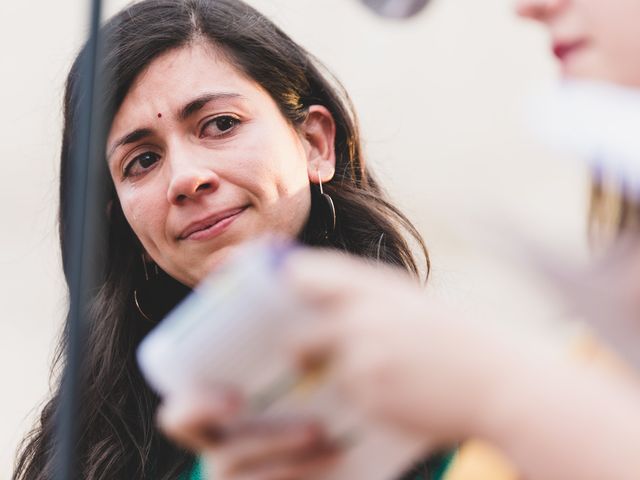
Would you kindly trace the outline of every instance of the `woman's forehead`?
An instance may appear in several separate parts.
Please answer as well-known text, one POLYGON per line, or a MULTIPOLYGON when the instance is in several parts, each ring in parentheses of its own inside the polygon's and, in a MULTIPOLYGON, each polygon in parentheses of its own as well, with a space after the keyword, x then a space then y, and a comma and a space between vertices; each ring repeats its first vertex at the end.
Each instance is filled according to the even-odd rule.
POLYGON ((249 78, 229 61, 226 56, 214 47, 203 42, 198 42, 165 52, 152 61, 147 68, 138 75, 127 93, 114 118, 111 131, 131 128, 135 125, 153 118, 183 118, 182 112, 195 102, 207 97, 224 98, 229 99, 236 98, 254 104, 272 100, 258 83, 249 78))
POLYGON ((136 78, 124 99, 123 103, 133 100, 147 101, 151 99, 160 97, 166 100, 174 99, 180 102, 180 96, 186 94, 191 96, 197 91, 204 89, 226 90, 235 89, 249 91, 256 88, 255 82, 250 80, 226 59, 225 55, 212 46, 199 42, 176 49, 169 50, 156 58, 136 78))

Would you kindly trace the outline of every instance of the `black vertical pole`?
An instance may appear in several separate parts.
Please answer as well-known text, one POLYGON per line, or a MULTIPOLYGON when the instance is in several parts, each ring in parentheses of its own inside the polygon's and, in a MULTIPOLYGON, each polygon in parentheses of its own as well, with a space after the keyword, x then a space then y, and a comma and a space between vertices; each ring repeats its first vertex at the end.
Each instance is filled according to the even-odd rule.
POLYGON ((101 112, 99 105, 99 77, 97 68, 100 42, 99 35, 101 12, 101 0, 91 0, 89 35, 79 72, 80 103, 78 107, 78 120, 71 150, 73 156, 70 160, 71 181, 69 195, 69 245, 68 274, 70 294, 70 303, 67 327, 67 344, 65 368, 56 415, 56 436, 54 442, 54 480, 71 480, 78 477, 75 449, 78 440, 76 419, 80 410, 79 394, 80 372, 84 351, 86 327, 86 315, 89 299, 94 293, 97 272, 95 254, 101 231, 100 224, 104 218, 97 211, 104 181, 101 177, 103 171, 98 162, 104 162, 104 151, 101 112))

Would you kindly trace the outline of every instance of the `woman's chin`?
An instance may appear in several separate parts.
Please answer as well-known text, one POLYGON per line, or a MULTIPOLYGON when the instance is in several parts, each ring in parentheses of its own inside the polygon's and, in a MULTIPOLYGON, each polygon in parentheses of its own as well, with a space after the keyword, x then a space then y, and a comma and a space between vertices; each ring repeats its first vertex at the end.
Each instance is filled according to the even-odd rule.
POLYGON ((195 265, 192 272, 189 271, 192 285, 191 287, 195 286, 226 263, 230 257, 232 257, 234 253, 245 242, 239 242, 223 246, 212 253, 208 255, 195 265))

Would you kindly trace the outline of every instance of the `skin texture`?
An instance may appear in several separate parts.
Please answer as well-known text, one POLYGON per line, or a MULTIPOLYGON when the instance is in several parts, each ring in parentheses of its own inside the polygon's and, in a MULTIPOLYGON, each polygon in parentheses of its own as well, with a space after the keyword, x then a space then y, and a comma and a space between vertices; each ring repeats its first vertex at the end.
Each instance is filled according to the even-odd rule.
POLYGON ((333 145, 335 128, 332 117, 324 107, 311 106, 307 122, 299 130, 289 124, 269 95, 256 83, 240 73, 210 46, 197 43, 188 47, 167 52, 155 60, 136 80, 114 118, 107 142, 108 164, 125 216, 150 258, 172 277, 191 287, 195 285, 238 244, 270 231, 294 237, 302 230, 310 211, 310 182, 329 181, 334 174, 335 158, 333 145), (206 239, 183 238, 183 234, 190 225, 213 215, 243 209, 221 233, 206 239), (191 101, 207 94, 223 95, 207 103, 186 118, 179 114, 191 101), (149 135, 115 148, 122 138, 139 129, 149 129, 149 135))
MULTIPOLYGON (((269 232, 294 237, 300 233, 310 213, 310 183, 329 182, 335 171, 335 122, 326 107, 311 105, 304 124, 294 127, 286 120, 269 94, 235 68, 211 46, 197 42, 184 48, 166 52, 155 60, 135 81, 114 118, 107 141, 107 161, 124 214, 145 250, 147 256, 178 281, 193 287, 237 245, 269 232), (204 238, 183 237, 184 228, 212 215, 228 211, 241 213, 215 235, 204 238), (216 97, 184 115, 185 105, 210 93, 216 97), (121 139, 138 130, 148 130, 146 134, 124 144, 121 139)), ((216 479, 303 478, 327 465, 334 456, 319 427, 304 419, 275 422, 256 419, 218 437, 204 436, 193 442, 191 432, 203 412, 208 414, 208 426, 219 431, 233 418, 233 410, 212 400, 199 404, 193 401, 172 421, 161 421, 168 435, 177 442, 198 452, 206 458, 214 457, 216 479)), ((171 406, 180 400, 164 399, 171 406)))
POLYGON ((537 21, 547 29, 550 37, 550 51, 556 45, 577 45, 570 51, 560 55, 560 62, 564 76, 606 81, 629 86, 640 86, 640 37, 637 32, 640 19, 640 3, 634 0, 515 0, 516 10, 520 16, 537 21))

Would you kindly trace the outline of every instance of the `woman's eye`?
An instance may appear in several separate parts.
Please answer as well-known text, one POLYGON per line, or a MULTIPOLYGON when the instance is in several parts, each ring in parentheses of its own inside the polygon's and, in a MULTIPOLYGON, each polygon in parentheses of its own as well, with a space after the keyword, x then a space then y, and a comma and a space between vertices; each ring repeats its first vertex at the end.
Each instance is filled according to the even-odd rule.
POLYGON ((235 117, 228 115, 222 115, 211 120, 207 122, 204 126, 202 130, 201 136, 209 135, 215 137, 219 137, 233 129, 237 125, 240 123, 240 120, 235 117))
POLYGON ((125 177, 134 176, 140 175, 151 169, 159 159, 159 155, 155 153, 151 152, 146 152, 137 156, 130 162, 126 166, 124 172, 125 177))

